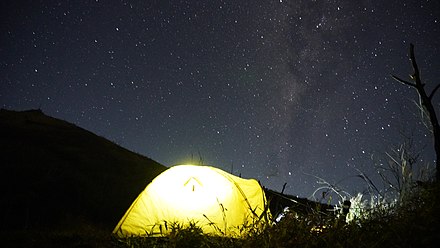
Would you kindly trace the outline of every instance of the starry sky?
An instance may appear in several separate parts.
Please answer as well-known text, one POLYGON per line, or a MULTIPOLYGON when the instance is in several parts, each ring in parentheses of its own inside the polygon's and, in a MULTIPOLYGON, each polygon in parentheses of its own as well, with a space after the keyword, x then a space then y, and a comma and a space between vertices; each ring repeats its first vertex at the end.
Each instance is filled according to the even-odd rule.
MULTIPOLYGON (((128 149, 151 158, 167 166, 178 164, 203 162, 248 178, 256 178, 265 186, 279 191, 287 182, 286 193, 308 198, 318 187, 316 176, 342 187, 351 193, 364 190, 366 184, 355 176, 362 172, 377 180, 374 165, 385 152, 403 142, 403 135, 414 137, 414 148, 422 154, 420 164, 433 164, 435 160, 429 134, 420 119, 417 108, 413 102, 418 97, 414 90, 393 80, 390 73, 407 79, 412 70, 408 57, 409 44, 414 43, 417 58, 427 90, 433 89, 440 79, 440 2, 433 0, 340 0, 224 0, 128 1, 124 0, 54 1, 3 0, 0 5, 0 107, 13 110, 42 109, 46 114, 66 120, 106 138, 128 149)), ((440 110, 440 96, 434 98, 435 109, 440 110)))

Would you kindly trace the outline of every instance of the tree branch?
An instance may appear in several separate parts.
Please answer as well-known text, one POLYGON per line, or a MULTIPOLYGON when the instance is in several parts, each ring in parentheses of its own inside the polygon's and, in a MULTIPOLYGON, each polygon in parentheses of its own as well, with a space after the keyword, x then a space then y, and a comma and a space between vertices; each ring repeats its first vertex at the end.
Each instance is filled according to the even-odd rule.
POLYGON ((414 72, 412 76, 411 74, 411 78, 415 81, 415 86, 423 88, 424 86, 424 85, 421 81, 418 65, 417 66, 416 59, 414 53, 414 44, 411 43, 410 46, 410 58, 414 72))
POLYGON ((394 75, 392 75, 392 78, 401 83, 405 85, 412 86, 410 87, 415 87, 416 89, 416 84, 409 82, 398 77, 394 75))

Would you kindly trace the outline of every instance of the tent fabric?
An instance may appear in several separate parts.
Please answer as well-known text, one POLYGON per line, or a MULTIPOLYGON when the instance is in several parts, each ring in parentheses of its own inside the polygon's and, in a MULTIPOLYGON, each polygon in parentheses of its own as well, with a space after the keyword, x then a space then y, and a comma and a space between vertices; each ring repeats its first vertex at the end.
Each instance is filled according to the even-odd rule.
POLYGON ((181 165, 169 168, 154 179, 137 198, 112 232, 120 237, 141 236, 161 236, 169 234, 174 223, 185 227, 193 223, 202 229, 204 233, 235 237, 242 236, 246 226, 261 227, 268 219, 269 212, 263 190, 257 181, 253 179, 245 179, 235 176, 215 167, 207 166, 181 165))

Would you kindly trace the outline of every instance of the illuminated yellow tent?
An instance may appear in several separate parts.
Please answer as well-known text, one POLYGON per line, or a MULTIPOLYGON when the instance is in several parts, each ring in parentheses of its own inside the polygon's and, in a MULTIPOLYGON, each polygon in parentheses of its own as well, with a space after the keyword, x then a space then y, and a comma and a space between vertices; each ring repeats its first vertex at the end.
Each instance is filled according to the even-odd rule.
POLYGON ((243 236, 244 227, 250 226, 260 228, 268 221, 269 212, 263 190, 257 181, 253 179, 243 179, 216 168, 208 166, 181 165, 170 168, 155 178, 136 199, 112 232, 120 237, 139 236, 161 236, 170 233, 171 226, 177 223, 185 227, 193 222, 202 229, 204 233, 235 237, 243 236))

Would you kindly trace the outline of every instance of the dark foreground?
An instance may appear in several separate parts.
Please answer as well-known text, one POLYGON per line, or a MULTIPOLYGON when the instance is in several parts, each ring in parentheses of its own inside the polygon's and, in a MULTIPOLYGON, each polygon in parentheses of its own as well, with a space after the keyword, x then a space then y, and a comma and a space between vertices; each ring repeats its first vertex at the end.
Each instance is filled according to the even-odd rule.
POLYGON ((250 229, 246 238, 242 239, 222 238, 203 235, 196 226, 184 229, 177 229, 167 238, 129 238, 122 240, 112 236, 111 231, 85 224, 76 230, 59 232, 55 231, 1 232, 2 247, 219 247, 223 248, 234 247, 437 247, 440 242, 439 186, 435 183, 416 188, 411 196, 406 199, 399 207, 375 212, 369 219, 362 219, 346 224, 334 218, 324 218, 320 215, 310 215, 303 218, 285 218, 279 223, 266 228, 262 231, 250 229))

